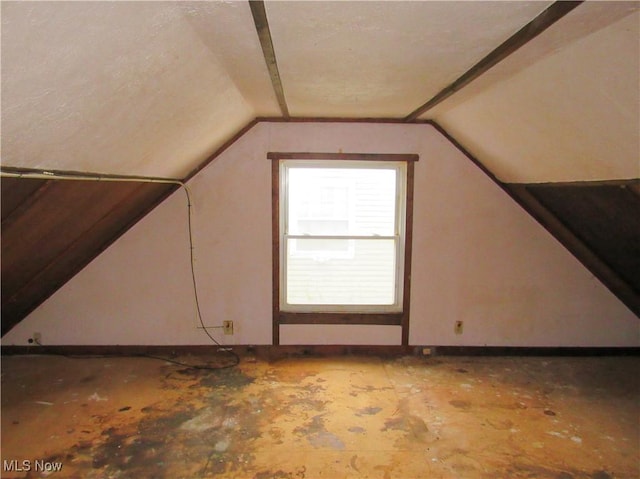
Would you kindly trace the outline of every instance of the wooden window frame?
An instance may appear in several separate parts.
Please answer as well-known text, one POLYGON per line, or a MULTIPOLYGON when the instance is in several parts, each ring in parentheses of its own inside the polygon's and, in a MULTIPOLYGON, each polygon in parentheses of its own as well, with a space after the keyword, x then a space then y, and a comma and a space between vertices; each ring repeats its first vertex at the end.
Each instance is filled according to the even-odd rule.
POLYGON ((273 345, 280 345, 280 324, 327 324, 394 325, 401 326, 401 344, 408 347, 409 333, 410 295, 413 221, 414 164, 420 157, 416 154, 380 154, 334 153, 286 152, 269 152, 267 158, 272 161, 272 308, 273 324, 272 335, 273 345), (406 163, 404 257, 402 311, 389 313, 315 312, 287 312, 280 309, 280 172, 280 160, 325 160, 348 161, 401 161, 406 163))

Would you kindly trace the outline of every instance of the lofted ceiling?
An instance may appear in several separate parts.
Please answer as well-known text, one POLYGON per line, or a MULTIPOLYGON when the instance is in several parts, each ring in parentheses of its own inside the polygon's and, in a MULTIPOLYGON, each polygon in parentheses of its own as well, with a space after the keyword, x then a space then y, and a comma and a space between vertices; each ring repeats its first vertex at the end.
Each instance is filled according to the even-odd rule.
MULTIPOLYGON (((432 122, 484 167, 510 193, 526 192, 587 249, 615 275, 620 261, 603 252, 639 241, 637 224, 622 228, 621 238, 615 239, 618 228, 591 221, 585 208, 561 206, 581 203, 575 195, 555 195, 534 185, 580 182, 630 182, 632 195, 606 200, 608 211, 625 210, 614 218, 633 218, 640 210, 636 181, 640 176, 640 2, 460 1, 242 1, 92 2, 1 2, 2 130, 2 168, 187 179, 257 119, 364 119, 432 122), (489 69, 475 68, 489 57, 497 59, 489 69), (433 108, 428 102, 442 92, 448 92, 433 108), (596 224, 608 234, 584 232, 596 224), (472 71, 471 81, 455 83, 472 71)), ((140 200, 121 217, 111 211, 89 211, 91 204, 61 198, 65 208, 77 208, 71 217, 117 218, 113 227, 84 247, 85 258, 71 261, 58 256, 73 253, 72 245, 94 226, 86 225, 42 265, 60 261, 76 265, 50 284, 60 285, 169 192, 171 188, 139 188, 140 200)), ((8 210, 2 233, 3 296, 12 265, 22 264, 8 247, 11 224, 18 224, 24 207, 8 210)), ((43 205, 24 192, 65 191, 65 187, 18 187, 3 177, 2 202, 43 205)), ((12 321, 17 321, 55 289, 50 287, 35 300, 33 294, 12 321)), ((114 183, 97 195, 114 191, 114 206, 132 192, 114 183)), ((35 276, 22 285, 12 283, 17 292, 29 290, 39 278, 34 265, 35 276)), ((624 283, 637 311, 639 286, 624 283)), ((43 221, 31 212, 21 220, 43 221)), ((624 257, 634 257, 636 250, 626 248, 624 257)), ((3 298, 3 332, 6 309, 3 298)))
MULTIPOLYGON (((282 116, 265 61, 248 1, 160 2, 2 2, 2 164, 17 167, 183 178, 253 118, 282 116)), ((638 176, 640 41, 639 2, 584 2, 490 71, 418 118, 436 120, 465 145, 503 182, 538 182, 632 178, 638 176)), ((404 118, 455 80, 553 4, 547 1, 398 1, 266 1, 264 7, 286 104, 292 117, 366 118, 404 118)))
POLYGON ((640 171, 640 2, 596 2, 582 4, 539 36, 444 103, 429 113, 471 150, 499 178, 504 182, 536 183, 639 178, 640 171))

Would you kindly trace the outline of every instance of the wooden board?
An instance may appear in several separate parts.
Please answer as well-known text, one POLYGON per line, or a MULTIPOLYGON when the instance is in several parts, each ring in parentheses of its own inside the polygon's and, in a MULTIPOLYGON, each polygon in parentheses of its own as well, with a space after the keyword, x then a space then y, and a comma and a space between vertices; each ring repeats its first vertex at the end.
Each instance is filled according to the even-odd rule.
POLYGON ((176 185, 135 182, 95 182, 9 178, 1 178, 2 221, 1 263, 2 297, 2 336, 64 284, 171 192, 175 189, 176 185))

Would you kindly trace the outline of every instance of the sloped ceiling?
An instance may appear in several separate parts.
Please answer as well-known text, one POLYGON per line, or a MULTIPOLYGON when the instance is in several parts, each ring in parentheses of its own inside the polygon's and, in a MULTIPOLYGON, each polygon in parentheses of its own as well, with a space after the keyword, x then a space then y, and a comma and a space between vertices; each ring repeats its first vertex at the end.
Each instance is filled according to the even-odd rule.
MULTIPOLYGON (((52 170, 184 179, 257 118, 286 118, 279 104, 249 1, 186 2, 2 2, 2 166, 21 169, 52 170)), ((420 114, 417 119, 437 122, 503 185, 587 181, 630 180, 640 178, 640 2, 573 2, 554 24, 444 101, 420 114)), ((469 70, 525 26, 536 25, 547 8, 559 5, 548 1, 482 1, 478 2, 434 1, 268 1, 263 4, 285 102, 292 120, 299 117, 401 121, 469 70)), ((551 214, 575 236, 587 221, 568 221, 579 210, 556 207, 551 214)), ((159 191, 135 212, 115 223, 126 226, 167 192, 159 191)), ((640 211, 638 196, 609 208, 625 208, 627 219, 640 211)), ((91 204, 65 202, 77 217, 91 214, 91 204)), ((3 264, 9 253, 4 246, 10 233, 2 223, 3 264)), ((115 238, 102 236, 94 247, 93 255, 115 238)), ((3 179, 3 200, 13 201, 8 182, 3 179)), ((638 237, 638 231, 627 228, 623 244, 638 237)), ((92 256, 74 262, 80 269, 92 256)), ((7 264, 21 264, 10 258, 7 264)))
POLYGON ((501 180, 506 182, 535 183, 639 178, 640 174, 640 18, 637 2, 585 2, 534 40, 430 112, 448 131, 464 144, 501 180))
MULTIPOLYGON (((224 2, 2 2, 2 33, 3 165, 118 174, 183 177, 255 116, 280 116, 248 1, 224 2)), ((552 2, 382 2, 266 2, 266 11, 287 102, 293 116, 402 118, 545 9, 552 2)))
POLYGON ((9 166, 148 176, 183 177, 258 113, 273 114, 277 107, 247 3, 236 2, 2 2, 2 163, 9 166))
MULTIPOLYGON (((253 118, 281 116, 247 1, 163 2, 6 2, 2 2, 2 162, 5 166, 183 178, 253 118)), ((640 41, 639 2, 585 2, 491 70, 419 118, 436 120, 469 149, 503 182, 540 182, 631 178, 638 177, 640 41)), ((435 95, 553 3, 549 2, 329 1, 277 1, 264 4, 287 105, 292 117, 402 118, 435 95)))

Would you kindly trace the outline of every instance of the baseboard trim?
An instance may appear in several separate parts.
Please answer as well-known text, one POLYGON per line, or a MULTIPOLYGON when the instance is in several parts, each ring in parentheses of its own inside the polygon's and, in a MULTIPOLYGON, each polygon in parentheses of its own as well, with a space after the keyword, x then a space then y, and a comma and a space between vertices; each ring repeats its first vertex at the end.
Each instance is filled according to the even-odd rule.
POLYGON ((437 355, 450 356, 549 356, 566 357, 605 356, 636 356, 640 355, 640 347, 527 347, 483 346, 439 346, 435 348, 437 355))
POLYGON ((149 355, 174 357, 184 355, 206 355, 217 354, 228 348, 241 356, 252 356, 268 359, 277 359, 287 357, 322 356, 361 355, 398 356, 417 354, 415 348, 402 346, 360 345, 253 345, 106 345, 52 345, 24 346, 9 345, 0 347, 1 356, 20 355, 54 355, 77 356, 140 356, 149 355))
POLYGON ((31 346, 1 345, 0 350, 1 356, 22 355, 106 356, 132 356, 155 355, 173 357, 183 355, 207 355, 219 353, 223 349, 230 349, 242 356, 252 356, 271 360, 289 357, 355 355, 393 357, 410 355, 421 356, 556 356, 560 357, 613 356, 640 356, 640 347, 516 347, 494 346, 399 346, 377 345, 230 345, 219 346, 215 345, 51 345, 31 346))

